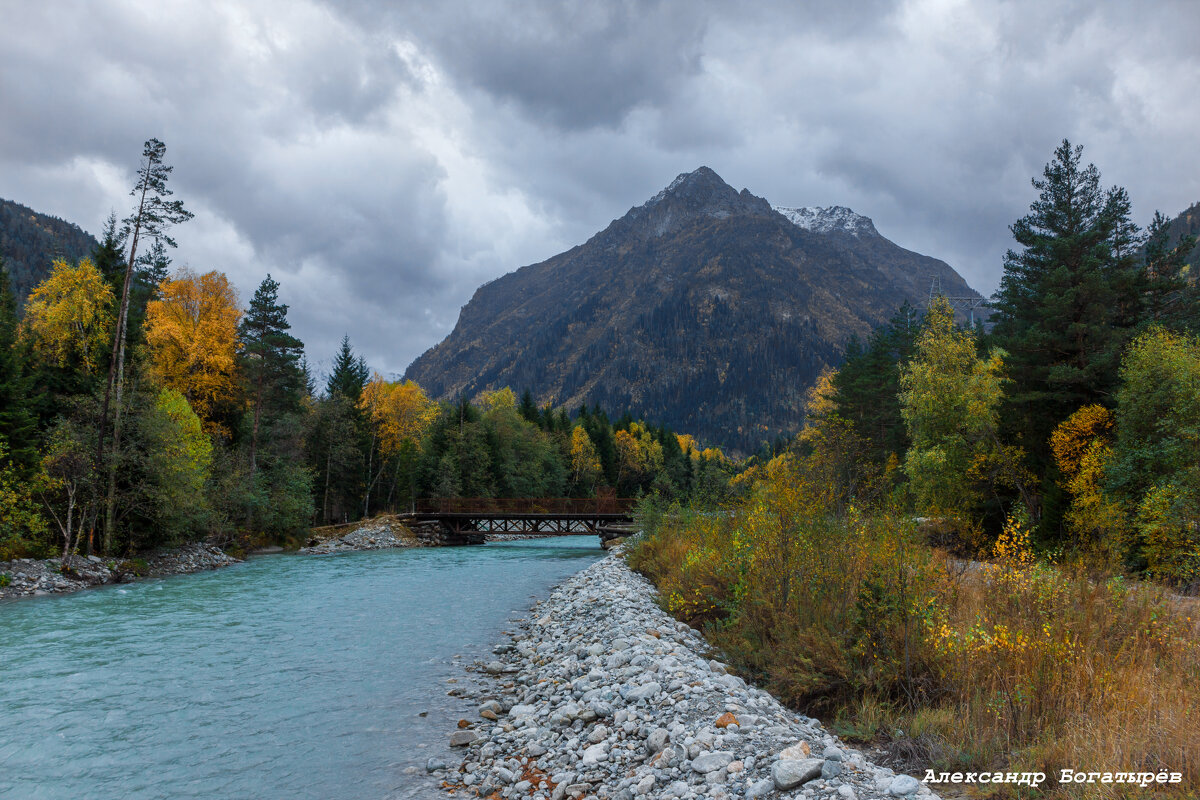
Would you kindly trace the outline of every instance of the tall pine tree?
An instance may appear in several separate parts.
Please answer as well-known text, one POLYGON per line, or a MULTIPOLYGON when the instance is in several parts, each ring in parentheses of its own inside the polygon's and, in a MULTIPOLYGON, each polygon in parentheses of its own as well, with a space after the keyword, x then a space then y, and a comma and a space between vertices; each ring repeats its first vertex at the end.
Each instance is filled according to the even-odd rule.
POLYGON ((327 381, 326 391, 329 396, 340 396, 348 400, 353 404, 357 403, 370 376, 370 371, 364 359, 354 355, 348 336, 344 336, 338 352, 335 356, 332 369, 327 381))
POLYGON ((1009 250, 1005 258, 1005 272, 995 306, 993 342, 1007 351, 1007 373, 1012 379, 1003 416, 1030 456, 1033 468, 1041 474, 1052 468, 1048 439, 1055 426, 1081 406, 1096 403, 1109 405, 1116 386, 1120 354, 1139 318, 1144 284, 1138 258, 1139 232, 1129 218, 1129 200, 1124 188, 1102 189, 1100 173, 1092 163, 1081 168, 1082 148, 1063 140, 1040 178, 1032 181, 1039 194, 1026 215, 1010 227, 1021 251, 1009 250))
POLYGON ((270 422, 279 414, 298 410, 306 379, 299 363, 303 355, 303 343, 289 333, 290 325, 287 319, 288 306, 278 302, 279 284, 268 274, 252 297, 248 311, 241 324, 239 333, 243 344, 241 355, 243 373, 247 380, 252 406, 252 425, 249 458, 252 473, 256 470, 259 437, 264 417, 270 422))

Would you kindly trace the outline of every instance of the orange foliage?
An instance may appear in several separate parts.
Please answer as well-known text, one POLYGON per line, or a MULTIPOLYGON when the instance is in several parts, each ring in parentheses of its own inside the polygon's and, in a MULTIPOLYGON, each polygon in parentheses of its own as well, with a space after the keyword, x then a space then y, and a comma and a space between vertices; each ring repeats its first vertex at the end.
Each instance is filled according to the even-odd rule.
POLYGON ((214 270, 200 276, 183 269, 173 278, 163 281, 159 290, 160 299, 149 302, 146 313, 146 332, 155 374, 162 384, 183 394, 209 431, 227 434, 227 429, 214 419, 219 411, 232 405, 237 396, 236 355, 238 344, 238 326, 241 316, 235 291, 223 273, 214 270))

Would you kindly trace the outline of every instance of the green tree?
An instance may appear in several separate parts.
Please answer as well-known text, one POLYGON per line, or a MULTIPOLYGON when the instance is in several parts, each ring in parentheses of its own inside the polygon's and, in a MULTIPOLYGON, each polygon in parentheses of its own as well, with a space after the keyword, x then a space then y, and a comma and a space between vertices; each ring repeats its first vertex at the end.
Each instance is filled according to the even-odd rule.
POLYGON ((363 358, 354 355, 348 336, 344 336, 338 352, 335 356, 332 369, 327 382, 326 391, 329 396, 339 395, 349 400, 351 404, 357 404, 370 377, 370 370, 363 358))
MULTIPOLYGON (((1138 230, 1129 220, 1129 200, 1124 188, 1102 189, 1099 170, 1092 164, 1081 168, 1082 149, 1063 140, 1040 178, 1031 181, 1039 194, 1027 214, 1010 227, 1021 250, 1006 253, 1002 284, 995 303, 993 341, 1007 352, 1006 362, 1012 382, 1006 400, 1005 417, 1030 455, 1035 470, 1044 474, 1053 468, 1048 439, 1055 426, 1077 408, 1094 403, 1111 403, 1120 354, 1139 318, 1144 282, 1138 259, 1138 230)), ((1042 482, 1053 484, 1053 475, 1042 482)))
POLYGON ((287 319, 288 306, 278 302, 278 283, 268 274, 252 297, 249 308, 240 325, 242 374, 246 377, 251 405, 252 421, 249 456, 251 473, 256 471, 259 437, 264 414, 270 424, 282 414, 298 412, 304 392, 305 377, 300 367, 304 345, 289 333, 290 325, 287 319))
MULTIPOLYGON (((145 141, 142 158, 131 195, 137 199, 136 209, 124 222, 130 244, 119 304, 107 383, 100 416, 96 463, 103 463, 110 409, 115 393, 115 409, 111 436, 114 450, 120 449, 121 414, 130 302, 134 280, 138 246, 144 236, 174 247, 176 242, 166 233, 170 227, 191 219, 193 215, 183 207, 182 201, 168 199, 173 192, 167 188, 167 181, 174 168, 164 164, 166 146, 157 138, 145 141)), ((104 541, 106 553, 111 540, 114 515, 110 507, 106 514, 104 541)), ((109 487, 111 492, 115 477, 110 465, 109 487)))
POLYGON ((159 393, 153 407, 140 419, 142 438, 146 446, 146 472, 149 478, 149 490, 153 504, 155 521, 160 531, 160 540, 171 541, 193 538, 204 531, 209 509, 206 487, 213 461, 213 445, 208 435, 204 432, 201 421, 182 394, 175 390, 163 388, 159 393))
POLYGON ((7 448, 7 456, 20 472, 33 469, 37 459, 35 444, 35 423, 29 405, 31 387, 22 362, 17 333, 16 301, 4 261, 0 258, 0 446, 7 448))
POLYGON ((904 468, 918 512, 949 517, 967 524, 967 514, 983 499, 979 488, 969 477, 978 460, 997 446, 998 411, 1002 395, 1003 352, 994 351, 986 361, 978 356, 974 331, 956 328, 952 306, 940 296, 930 305, 911 360, 901 369, 899 402, 912 444, 905 457, 904 468))

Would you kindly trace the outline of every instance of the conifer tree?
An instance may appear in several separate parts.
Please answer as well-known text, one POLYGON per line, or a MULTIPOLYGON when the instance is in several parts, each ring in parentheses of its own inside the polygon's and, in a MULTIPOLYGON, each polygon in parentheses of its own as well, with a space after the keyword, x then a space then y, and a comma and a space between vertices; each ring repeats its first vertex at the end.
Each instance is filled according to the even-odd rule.
POLYGON ((1006 253, 1004 275, 995 308, 993 341, 1009 353, 1007 363, 1012 381, 1004 415, 1030 455, 1038 473, 1050 467, 1049 438, 1055 426, 1079 407, 1094 403, 1111 404, 1120 354, 1139 318, 1143 284, 1138 262, 1138 231, 1129 219, 1129 199, 1123 188, 1102 189, 1099 170, 1091 164, 1081 168, 1082 148, 1063 140, 1040 178, 1032 181, 1039 194, 1026 215, 1010 227, 1021 250, 1006 253))
POLYGON ((1145 247, 1146 293, 1146 321, 1177 329, 1200 327, 1200 312, 1198 308, 1196 287, 1189 284, 1186 274, 1188 257, 1196 242, 1195 235, 1185 235, 1172 246, 1170 239, 1170 223, 1160 211, 1156 211, 1148 229, 1145 247))
POLYGON ((29 383, 24 373, 17 335, 16 302, 6 267, 0 257, 0 446, 6 446, 9 458, 17 465, 27 468, 32 467, 37 458, 34 442, 35 430, 34 419, 28 405, 29 383))
MULTIPOLYGON (((130 302, 138 256, 137 249, 142 237, 152 237, 170 247, 175 247, 175 242, 166 232, 170 226, 190 220, 193 215, 183 207, 182 201, 166 199, 173 193, 166 185, 173 168, 164 164, 166 145, 154 137, 144 143, 142 160, 131 196, 138 198, 136 211, 124 221, 130 248, 123 279, 108 378, 102 409, 97 440, 97 462, 102 464, 106 441, 109 411, 115 392, 115 412, 113 416, 112 450, 119 451, 124 370, 130 302)), ((116 460, 109 465, 109 497, 105 514, 104 551, 108 551, 111 541, 114 518, 113 500, 116 478, 116 460)))
POLYGON ((297 408, 305 385, 305 376, 300 367, 300 360, 303 355, 303 344, 289 333, 290 325, 287 319, 288 306, 278 302, 278 283, 268 274, 255 292, 239 330, 242 343, 241 359, 253 410, 253 418, 249 456, 251 472, 256 469, 259 437, 264 413, 269 419, 281 412, 297 408))
POLYGON ((370 371, 364 359, 354 355, 348 336, 344 336, 338 352, 335 356, 332 369, 327 382, 326 391, 329 396, 340 396, 356 405, 370 377, 370 371))

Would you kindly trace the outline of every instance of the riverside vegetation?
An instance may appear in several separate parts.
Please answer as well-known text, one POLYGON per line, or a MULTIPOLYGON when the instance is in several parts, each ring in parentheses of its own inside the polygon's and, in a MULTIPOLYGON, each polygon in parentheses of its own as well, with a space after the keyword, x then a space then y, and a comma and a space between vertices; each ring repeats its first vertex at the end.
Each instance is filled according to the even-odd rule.
POLYGON ((947 301, 936 298, 922 317, 907 308, 863 345, 853 345, 840 371, 827 373, 809 395, 809 423, 786 453, 754 464, 732 482, 742 499, 718 510, 647 504, 641 513, 646 536, 631 549, 630 563, 657 583, 667 610, 704 630, 738 670, 797 708, 825 717, 844 738, 876 745, 895 766, 940 771, 1037 770, 1050 776, 1042 791, 1055 796, 1116 796, 1145 790, 1101 781, 1104 773, 1178 771, 1183 782, 1154 789, 1193 797, 1200 787, 1200 620, 1194 595, 1200 584, 1200 306, 1194 273, 1184 260, 1194 241, 1167 242, 1160 216, 1143 238, 1129 221, 1124 190, 1101 191, 1097 169, 1080 167, 1080 151, 1064 142, 1040 179, 1031 213, 1012 227, 1022 251, 1009 253, 992 333, 959 328, 947 301), (1094 784, 1057 784, 1063 769, 1101 773, 1094 784))
POLYGON ((628 416, 612 419, 599 407, 568 410, 535 405, 528 390, 520 399, 508 388, 436 404, 412 381, 391 381, 373 372, 345 338, 321 387, 306 361, 303 343, 291 335, 287 305, 279 301, 280 284, 266 275, 244 311, 226 275, 170 269, 171 229, 192 217, 171 195, 165 145, 152 138, 145 146, 132 195, 136 206, 122 223, 112 215, 94 252, 73 262, 59 259, 39 283, 23 271, 29 291, 21 309, 0 261, 0 561, 58 555, 63 572, 88 566, 71 554, 127 556, 185 542, 208 540, 237 553, 269 542, 299 545, 307 528, 406 509, 416 497, 588 497, 609 486, 625 497, 652 490, 674 496, 714 496, 723 490, 734 465, 721 452, 628 416))

